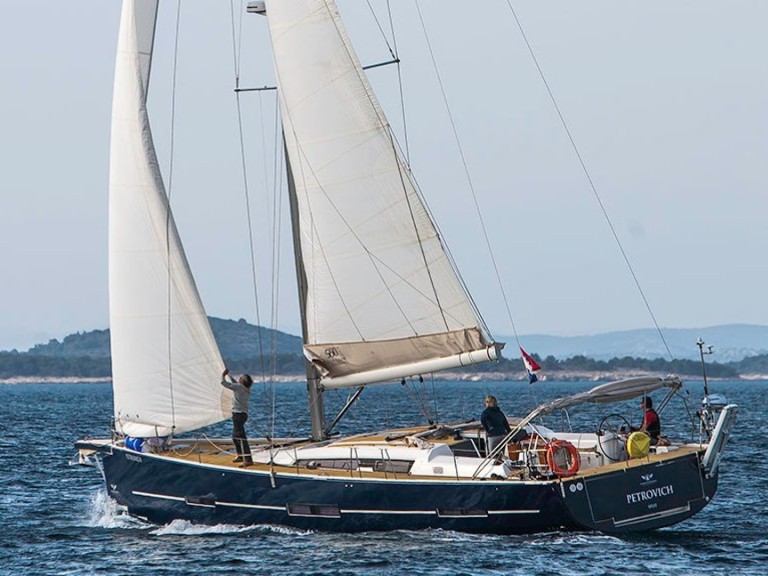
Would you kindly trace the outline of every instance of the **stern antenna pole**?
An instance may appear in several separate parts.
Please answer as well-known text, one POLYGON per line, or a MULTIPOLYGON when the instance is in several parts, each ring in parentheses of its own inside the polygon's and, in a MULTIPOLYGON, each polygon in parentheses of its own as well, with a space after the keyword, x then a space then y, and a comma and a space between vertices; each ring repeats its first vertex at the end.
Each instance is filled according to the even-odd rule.
POLYGON ((713 345, 706 345, 706 350, 704 350, 705 346, 705 343, 702 338, 699 337, 696 342, 696 345, 699 347, 704 385, 704 389, 705 397, 709 395, 707 378, 705 366, 704 356, 707 355, 713 354, 713 345))

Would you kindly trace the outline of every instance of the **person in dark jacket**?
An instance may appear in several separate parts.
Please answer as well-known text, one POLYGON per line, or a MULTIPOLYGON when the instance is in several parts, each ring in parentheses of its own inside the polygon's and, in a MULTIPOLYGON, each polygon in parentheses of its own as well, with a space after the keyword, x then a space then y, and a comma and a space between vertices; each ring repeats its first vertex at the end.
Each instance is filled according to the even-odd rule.
POLYGON ((245 424, 248 419, 248 407, 253 380, 249 374, 243 374, 235 383, 229 374, 229 370, 225 369, 222 375, 221 385, 231 390, 234 396, 233 399, 232 414, 233 428, 232 437, 237 453, 237 457, 233 460, 236 462, 242 462, 241 467, 246 467, 253 464, 252 457, 245 429, 245 424))
POLYGON ((490 455, 502 439, 510 432, 511 428, 505 415, 498 406, 497 398, 489 394, 485 399, 486 409, 482 412, 480 420, 482 425, 486 432, 487 441, 486 439, 487 454, 490 455))

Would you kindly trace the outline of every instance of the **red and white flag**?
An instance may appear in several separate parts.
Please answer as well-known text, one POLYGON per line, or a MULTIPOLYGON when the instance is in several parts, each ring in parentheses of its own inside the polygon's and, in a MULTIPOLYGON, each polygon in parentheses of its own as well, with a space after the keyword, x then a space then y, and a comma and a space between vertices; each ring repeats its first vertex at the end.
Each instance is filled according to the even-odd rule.
POLYGON ((535 375, 541 370, 541 366, 537 363, 535 359, 528 354, 525 350, 520 347, 521 354, 526 371, 528 375, 529 383, 531 384, 537 381, 538 377, 535 375))

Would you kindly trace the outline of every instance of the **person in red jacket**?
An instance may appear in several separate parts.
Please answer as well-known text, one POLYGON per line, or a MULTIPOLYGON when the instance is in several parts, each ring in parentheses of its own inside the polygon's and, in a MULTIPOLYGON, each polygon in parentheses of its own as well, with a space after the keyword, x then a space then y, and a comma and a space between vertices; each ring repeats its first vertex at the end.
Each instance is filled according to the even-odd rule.
POLYGON ((650 436, 652 445, 656 445, 658 443, 661 430, 660 418, 657 413, 653 408, 653 403, 651 398, 645 395, 641 400, 641 406, 645 411, 641 427, 638 429, 643 432, 644 432, 650 436))

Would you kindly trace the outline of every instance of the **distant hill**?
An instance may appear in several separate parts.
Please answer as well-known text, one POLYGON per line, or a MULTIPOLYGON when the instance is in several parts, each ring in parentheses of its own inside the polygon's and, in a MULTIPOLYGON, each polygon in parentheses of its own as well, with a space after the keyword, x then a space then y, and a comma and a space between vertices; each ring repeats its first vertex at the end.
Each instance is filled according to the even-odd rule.
POLYGON ((87 332, 79 332, 68 335, 60 342, 56 339, 51 339, 47 344, 38 344, 28 350, 27 354, 31 355, 61 358, 89 357, 94 358, 110 358, 109 330, 94 330, 87 332))
MULTIPOLYGON (((664 345, 655 329, 638 329, 590 335, 573 336, 525 335, 520 337, 522 345, 528 353, 537 353, 540 357, 553 356, 559 359, 581 356, 602 360, 627 356, 639 358, 669 358, 664 345)), ((723 363, 740 361, 744 358, 768 353, 768 326, 735 324, 696 329, 662 329, 663 333, 673 355, 678 359, 699 359, 699 351, 695 341, 700 337, 708 344, 714 346, 714 354, 706 360, 723 363)), ((512 343, 516 340, 511 337, 498 337, 503 341, 512 343)), ((516 351, 507 350, 507 357, 516 357, 516 351)))
MULTIPOLYGON (((669 358, 665 348, 655 329, 638 329, 599 334, 574 336, 524 335, 520 337, 523 347, 531 354, 535 353, 542 358, 553 356, 558 359, 584 356, 598 360, 627 357, 644 358, 669 358)), ((706 360, 722 363, 737 362, 748 357, 768 354, 768 326, 739 324, 696 329, 666 329, 662 331, 675 358, 696 360, 700 357, 695 341, 700 337, 713 346, 715 353, 706 360)), ((236 321, 210 317, 211 326, 223 356, 233 360, 251 358, 259 355, 258 339, 261 335, 261 350, 268 356, 274 349, 277 354, 302 354, 301 337, 266 328, 260 328, 241 319, 236 321)), ((54 339, 45 344, 39 344, 28 350, 29 354, 66 358, 75 357, 109 358, 109 329, 70 334, 61 341, 54 339)), ((514 347, 509 345, 503 356, 514 359, 518 356, 514 347)), ((513 343, 514 337, 497 337, 502 341, 513 343)))
POLYGON ((261 338, 261 350, 266 356, 274 352, 279 355, 288 354, 303 356, 301 338, 284 332, 250 324, 243 319, 236 321, 210 317, 211 326, 223 357, 234 360, 252 358, 259 355, 259 338, 261 338))
MULTIPOLYGON (((556 379, 614 379, 630 375, 675 373, 689 377, 698 377, 702 371, 695 341, 700 336, 715 347, 715 355, 706 357, 709 376, 724 378, 765 378, 768 373, 768 327, 747 325, 731 325, 694 330, 684 329, 663 331, 676 360, 670 362, 655 330, 636 330, 587 336, 563 337, 537 335, 521 336, 521 344, 543 365, 542 377, 556 379)), ((111 373, 109 330, 94 331, 71 334, 59 341, 54 339, 45 344, 36 345, 27 352, 0 352, 0 378, 29 377, 109 377, 111 373)), ((301 339, 294 335, 253 325, 242 319, 238 321, 210 318, 212 329, 227 366, 235 371, 300 376, 306 371, 301 339)), ((516 349, 510 346, 505 357, 498 362, 467 367, 454 371, 459 374, 483 374, 487 376, 516 379, 525 377, 516 349)))
MULTIPOLYGON (((302 355, 302 338, 279 331, 250 324, 243 319, 236 321, 210 317, 210 323, 223 357, 229 360, 241 360, 259 356, 259 337, 261 337, 261 349, 267 356, 274 350, 278 355, 302 355)), ((38 344, 28 351, 28 355, 47 356, 61 358, 87 357, 96 358, 110 358, 109 329, 78 333, 70 334, 61 341, 54 339, 45 344, 38 344)))

